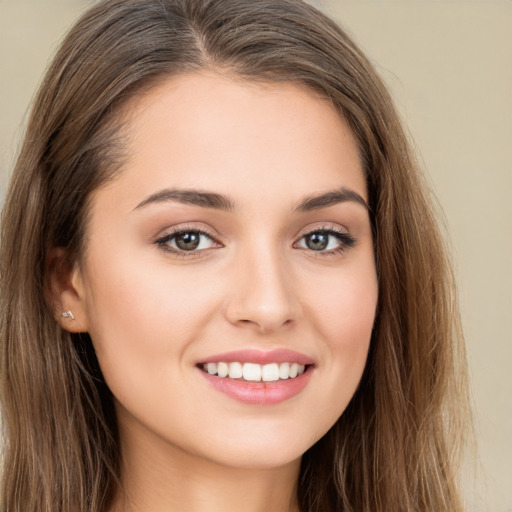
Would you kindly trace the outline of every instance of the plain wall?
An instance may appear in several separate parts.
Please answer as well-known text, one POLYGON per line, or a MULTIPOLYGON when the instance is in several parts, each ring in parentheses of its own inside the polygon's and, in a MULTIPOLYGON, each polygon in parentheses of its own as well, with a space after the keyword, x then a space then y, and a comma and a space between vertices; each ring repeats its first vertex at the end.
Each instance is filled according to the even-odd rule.
MULTIPOLYGON (((389 85, 418 148, 432 187, 445 213, 452 242, 469 357, 480 458, 483 470, 478 478, 475 494, 468 488, 468 502, 472 511, 512 512, 512 213, 512 1, 358 0, 318 0, 314 2, 342 23, 367 52, 389 85)), ((39 1, 0 0, 0 197, 4 196, 7 180, 23 130, 28 106, 48 61, 65 31, 88 3, 83 1, 39 1)))

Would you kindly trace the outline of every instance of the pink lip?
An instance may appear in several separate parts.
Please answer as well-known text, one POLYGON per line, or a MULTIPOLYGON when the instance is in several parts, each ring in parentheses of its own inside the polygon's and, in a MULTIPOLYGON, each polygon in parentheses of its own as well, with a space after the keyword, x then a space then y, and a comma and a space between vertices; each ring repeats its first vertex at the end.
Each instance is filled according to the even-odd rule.
POLYGON ((314 364, 314 360, 307 356, 298 352, 286 349, 278 349, 267 351, 247 349, 245 350, 233 351, 214 355, 205 359, 200 361, 199 363, 237 362, 246 362, 258 364, 282 363, 285 362, 296 363, 304 365, 310 365, 314 364))
POLYGON ((281 403, 293 397, 301 392, 307 384, 313 372, 312 367, 308 367, 305 372, 301 375, 292 379, 281 380, 273 382, 250 382, 238 379, 221 378, 198 369, 202 376, 217 390, 243 403, 258 405, 268 405, 281 403))
POLYGON ((283 402, 299 394, 307 384, 313 372, 314 360, 303 354, 286 349, 278 349, 269 351, 253 350, 240 350, 215 355, 202 360, 198 365, 198 371, 215 389, 243 403, 259 405, 269 405, 283 402), (211 375, 199 368, 206 363, 217 363, 220 362, 233 362, 263 364, 290 362, 307 366, 303 374, 292 379, 288 379, 271 382, 250 382, 239 379, 222 378, 215 375, 211 375))

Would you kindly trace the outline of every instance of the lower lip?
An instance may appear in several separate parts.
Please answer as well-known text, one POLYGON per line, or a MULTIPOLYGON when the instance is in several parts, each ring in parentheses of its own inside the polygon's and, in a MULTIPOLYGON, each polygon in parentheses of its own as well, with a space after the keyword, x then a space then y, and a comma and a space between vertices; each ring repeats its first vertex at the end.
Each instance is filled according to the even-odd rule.
POLYGON ((198 370, 209 383, 217 390, 241 402, 249 404, 264 405, 278 404, 292 398, 301 392, 307 384, 312 372, 312 367, 308 367, 303 374, 292 379, 281 380, 270 382, 251 382, 236 379, 224 378, 209 374, 199 369, 198 370))

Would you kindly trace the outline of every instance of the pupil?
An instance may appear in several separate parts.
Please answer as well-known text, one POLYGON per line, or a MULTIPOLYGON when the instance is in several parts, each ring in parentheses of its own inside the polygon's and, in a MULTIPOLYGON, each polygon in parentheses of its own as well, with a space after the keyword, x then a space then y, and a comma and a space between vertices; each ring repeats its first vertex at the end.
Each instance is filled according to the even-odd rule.
POLYGON ((328 235, 324 233, 312 233, 306 237, 306 244, 308 248, 316 251, 323 250, 327 247, 328 243, 328 235))
POLYGON ((196 232, 187 232, 181 234, 176 237, 176 244, 180 249, 185 250, 192 250, 196 249, 199 245, 200 241, 200 234, 196 232))

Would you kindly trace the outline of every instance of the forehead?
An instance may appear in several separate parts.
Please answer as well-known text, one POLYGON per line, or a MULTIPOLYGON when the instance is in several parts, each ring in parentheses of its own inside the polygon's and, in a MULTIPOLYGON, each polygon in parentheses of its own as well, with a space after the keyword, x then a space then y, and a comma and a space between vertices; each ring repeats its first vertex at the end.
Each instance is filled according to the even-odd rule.
POLYGON ((355 138, 343 118, 330 102, 303 86, 291 83, 268 83, 254 82, 208 72, 198 72, 168 78, 131 101, 125 108, 123 132, 126 143, 127 158, 121 174, 121 181, 129 179, 134 190, 141 194, 151 194, 159 187, 213 188, 223 192, 236 191, 238 185, 250 183, 262 197, 277 194, 280 189, 304 195, 304 190, 314 188, 319 192, 337 185, 351 187, 366 198, 366 186, 355 138))

